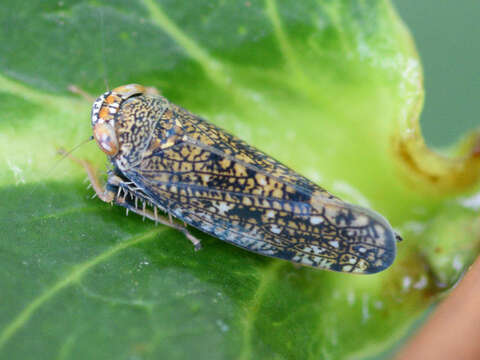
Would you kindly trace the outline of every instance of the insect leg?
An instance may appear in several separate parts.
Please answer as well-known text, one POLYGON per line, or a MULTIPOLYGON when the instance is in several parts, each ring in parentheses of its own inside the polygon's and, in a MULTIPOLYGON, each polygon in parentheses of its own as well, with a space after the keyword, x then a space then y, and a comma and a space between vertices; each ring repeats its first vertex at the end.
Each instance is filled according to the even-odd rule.
POLYGON ((180 231, 191 241, 194 246, 195 251, 201 250, 201 241, 189 232, 187 228, 181 224, 172 220, 170 213, 168 217, 159 215, 154 206, 154 211, 144 208, 136 208, 126 201, 126 197, 117 197, 115 201, 118 205, 125 207, 129 210, 141 216, 152 220, 156 223, 160 223, 164 225, 175 229, 180 231))
POLYGON ((93 103, 95 100, 95 98, 78 87, 74 85, 69 85, 68 88, 69 91, 75 94, 79 95, 89 102, 89 103, 93 103))
MULTIPOLYGON (((87 174, 91 186, 94 190, 96 195, 100 199, 105 202, 111 203, 114 199, 116 194, 109 185, 110 179, 106 186, 102 186, 100 181, 94 168, 88 161, 76 158, 70 154, 67 154, 68 157, 75 162, 80 165, 84 168, 87 174)), ((59 150, 59 152, 65 154, 64 150, 59 150)))
POLYGON ((202 245, 201 246, 201 241, 190 233, 186 227, 184 227, 182 231, 183 231, 184 235, 191 241, 194 246, 195 251, 197 251, 201 249, 202 245))
MULTIPOLYGON (((88 161, 80 159, 68 154, 68 157, 83 167, 86 172, 92 188, 94 189, 95 193, 102 201, 110 203, 114 201, 127 209, 127 216, 129 210, 152 220, 180 231, 192 242, 196 251, 201 250, 201 241, 189 232, 185 224, 180 224, 177 222, 173 221, 171 214, 168 215, 168 218, 163 216, 159 216, 156 207, 155 207, 153 212, 145 208, 145 201, 142 208, 137 208, 137 198, 134 199, 134 205, 129 204, 126 200, 127 194, 126 192, 122 198, 121 194, 122 190, 125 191, 120 185, 124 181, 115 175, 109 176, 106 186, 102 186, 100 181, 94 168, 88 161)), ((65 154, 63 150, 59 151, 65 154)))

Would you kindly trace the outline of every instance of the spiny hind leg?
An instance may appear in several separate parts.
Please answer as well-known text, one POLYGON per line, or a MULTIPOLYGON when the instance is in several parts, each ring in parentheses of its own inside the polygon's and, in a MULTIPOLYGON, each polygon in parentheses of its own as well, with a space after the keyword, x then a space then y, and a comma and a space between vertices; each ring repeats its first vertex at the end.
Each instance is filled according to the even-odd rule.
POLYGON ((153 211, 146 208, 146 204, 144 200, 140 200, 144 202, 142 208, 136 207, 137 199, 134 194, 131 195, 133 201, 134 199, 134 204, 127 201, 127 196, 130 196, 131 192, 122 197, 116 197, 115 203, 126 208, 128 213, 129 210, 137 214, 142 216, 144 218, 148 218, 156 223, 160 223, 164 225, 175 229, 180 231, 191 241, 194 246, 195 251, 201 250, 201 241, 189 232, 186 224, 182 224, 177 222, 172 219, 171 214, 168 214, 168 216, 159 215, 157 207, 153 204, 153 211))
POLYGON ((103 201, 112 204, 113 202, 126 208, 128 213, 129 210, 149 219, 180 231, 192 242, 196 251, 201 250, 201 244, 200 240, 190 233, 187 228, 186 224, 180 224, 174 221, 170 213, 166 216, 158 215, 158 208, 153 204, 153 212, 146 208, 146 204, 144 200, 140 199, 143 203, 142 209, 137 206, 138 198, 135 194, 128 190, 128 185, 119 177, 115 175, 109 175, 106 186, 102 186, 99 178, 95 169, 87 160, 79 159, 67 153, 63 149, 59 149, 60 153, 67 156, 73 161, 82 166, 86 172, 91 185, 97 197, 103 201), (134 204, 127 202, 127 196, 131 196, 132 200, 134 200, 134 204), (124 193, 122 198, 122 190, 124 193))

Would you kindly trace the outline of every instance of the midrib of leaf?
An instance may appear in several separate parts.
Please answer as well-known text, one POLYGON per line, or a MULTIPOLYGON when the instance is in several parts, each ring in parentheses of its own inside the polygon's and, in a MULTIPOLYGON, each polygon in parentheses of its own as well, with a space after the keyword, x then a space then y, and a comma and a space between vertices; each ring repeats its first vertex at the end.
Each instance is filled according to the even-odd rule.
POLYGON ((154 229, 143 234, 127 238, 111 248, 88 261, 78 265, 68 274, 63 278, 58 281, 27 305, 3 330, 0 334, 0 351, 11 337, 24 326, 36 311, 62 290, 80 280, 87 272, 100 263, 107 260, 126 248, 151 240, 165 229, 154 229))

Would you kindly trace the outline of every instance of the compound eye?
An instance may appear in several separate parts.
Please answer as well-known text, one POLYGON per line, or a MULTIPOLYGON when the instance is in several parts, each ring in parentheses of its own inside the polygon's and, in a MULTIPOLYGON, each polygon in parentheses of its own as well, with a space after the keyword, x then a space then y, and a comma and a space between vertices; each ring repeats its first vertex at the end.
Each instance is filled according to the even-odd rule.
POLYGON ((118 142, 113 128, 105 123, 96 123, 93 128, 93 134, 96 141, 101 150, 105 153, 110 156, 115 156, 118 152, 118 142))

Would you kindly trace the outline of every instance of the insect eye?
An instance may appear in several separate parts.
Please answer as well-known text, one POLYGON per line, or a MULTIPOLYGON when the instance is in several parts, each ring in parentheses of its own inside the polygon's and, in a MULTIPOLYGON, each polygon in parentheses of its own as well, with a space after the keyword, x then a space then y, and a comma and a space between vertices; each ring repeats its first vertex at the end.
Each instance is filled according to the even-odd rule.
POLYGON ((115 156, 118 152, 118 142, 113 128, 105 123, 98 123, 94 125, 93 131, 94 137, 98 145, 104 153, 110 156, 115 156))

